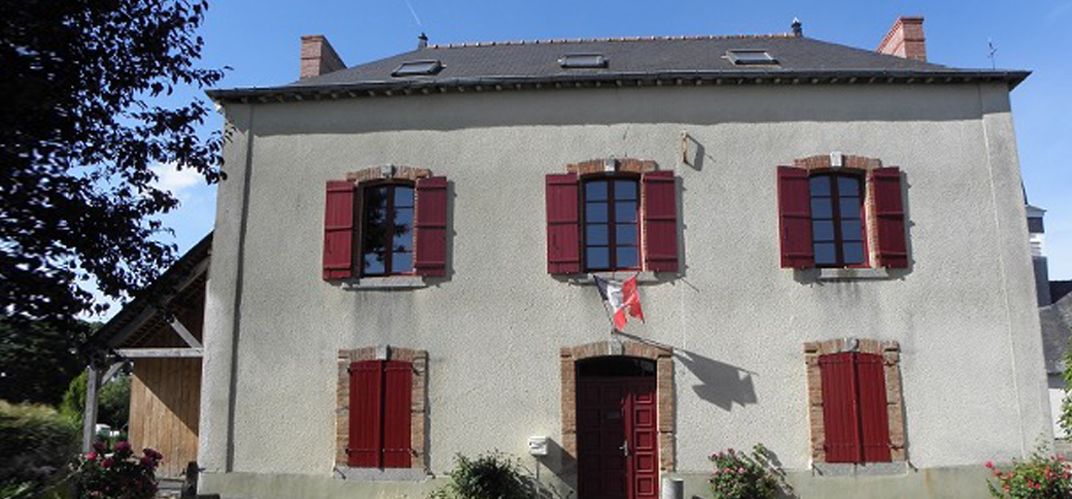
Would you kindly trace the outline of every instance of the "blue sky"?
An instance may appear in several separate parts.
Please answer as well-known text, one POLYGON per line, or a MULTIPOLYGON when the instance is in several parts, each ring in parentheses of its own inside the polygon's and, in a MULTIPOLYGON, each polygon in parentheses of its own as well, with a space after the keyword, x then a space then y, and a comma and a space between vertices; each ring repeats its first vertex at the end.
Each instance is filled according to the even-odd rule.
MULTIPOLYGON (((903 15, 924 15, 929 61, 956 67, 990 68, 987 40, 994 40, 997 68, 1028 69, 1035 73, 1012 94, 1021 165, 1030 202, 1047 210, 1047 248, 1052 279, 1072 279, 1072 195, 1068 173, 1072 164, 1072 23, 1072 0, 950 2, 946 1, 830 2, 774 0, 745 2, 620 0, 575 1, 549 0, 524 2, 475 0, 456 2, 408 0, 423 25, 419 26, 405 0, 345 1, 213 0, 201 35, 205 38, 204 65, 233 67, 220 87, 267 86, 297 80, 299 41, 302 34, 325 34, 347 65, 354 65, 415 49, 419 32, 427 31, 432 43, 656 35, 749 34, 787 32, 794 16, 803 21, 805 36, 873 50, 897 17, 903 15)), ((173 188, 182 202, 181 209, 163 218, 177 233, 172 239, 184 252, 212 228, 216 192, 188 172, 176 173, 162 167, 161 185, 173 188)), ((215 115, 205 129, 220 129, 223 121, 215 115)), ((200 95, 192 91, 180 95, 200 95)))

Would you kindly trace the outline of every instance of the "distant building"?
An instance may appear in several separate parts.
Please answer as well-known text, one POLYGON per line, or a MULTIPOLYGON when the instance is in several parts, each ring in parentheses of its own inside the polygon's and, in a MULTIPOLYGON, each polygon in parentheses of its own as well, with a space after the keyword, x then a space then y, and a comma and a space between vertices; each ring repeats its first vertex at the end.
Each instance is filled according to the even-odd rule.
POLYGON ((1048 262, 1045 250, 1044 210, 1028 204, 1026 208, 1028 218, 1029 236, 1036 280, 1036 286, 1047 376, 1054 435, 1062 439, 1068 439, 1068 434, 1058 424, 1067 385, 1062 376, 1066 367, 1066 355, 1072 336, 1072 281, 1049 281, 1048 262))

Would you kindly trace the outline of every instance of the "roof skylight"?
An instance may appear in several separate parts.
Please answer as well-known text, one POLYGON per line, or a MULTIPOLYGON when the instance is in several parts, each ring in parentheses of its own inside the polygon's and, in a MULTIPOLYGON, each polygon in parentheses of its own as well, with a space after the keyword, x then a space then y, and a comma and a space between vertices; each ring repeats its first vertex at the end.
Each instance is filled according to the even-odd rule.
POLYGON ((404 62, 394 70, 391 74, 396 77, 403 76, 409 76, 432 75, 436 74, 443 69, 443 64, 438 60, 422 60, 420 61, 410 61, 404 62))
POLYGON ((778 61, 769 54, 766 50, 758 49, 740 49, 736 50, 727 50, 726 56, 734 65, 771 65, 778 64, 778 61))
POLYGON ((569 69, 574 68, 603 68, 607 67, 608 63, 607 59, 601 54, 595 53, 589 53, 585 54, 566 54, 558 61, 561 67, 569 69))

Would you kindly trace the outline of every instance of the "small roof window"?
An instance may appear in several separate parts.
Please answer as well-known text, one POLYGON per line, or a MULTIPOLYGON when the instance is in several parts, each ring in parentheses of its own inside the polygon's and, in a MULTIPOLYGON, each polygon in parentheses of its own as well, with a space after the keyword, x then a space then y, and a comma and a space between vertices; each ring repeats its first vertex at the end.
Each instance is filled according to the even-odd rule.
POLYGON ((587 53, 585 54, 567 54, 558 60, 561 67, 566 69, 577 68, 606 68, 608 64, 607 60, 602 54, 594 53, 587 53))
POLYGON ((736 50, 728 50, 726 56, 734 65, 771 65, 778 64, 778 61, 769 54, 766 50, 758 49, 740 49, 736 50))
POLYGON ((422 60, 420 61, 410 61, 404 62, 394 70, 391 74, 396 77, 405 76, 409 76, 432 75, 436 74, 442 70, 444 66, 439 60, 422 60))

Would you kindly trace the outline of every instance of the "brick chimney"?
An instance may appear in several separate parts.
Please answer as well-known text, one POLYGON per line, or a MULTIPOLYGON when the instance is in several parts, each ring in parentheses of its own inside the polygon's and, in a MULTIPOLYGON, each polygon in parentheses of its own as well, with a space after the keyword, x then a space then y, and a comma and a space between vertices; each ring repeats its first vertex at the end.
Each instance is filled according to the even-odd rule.
POLYGON ((924 17, 901 17, 895 23, 875 51, 904 58, 927 61, 925 39, 923 28, 924 17))
POLYGON ((300 80, 325 74, 347 68, 345 64, 335 51, 325 36, 321 35, 306 35, 301 37, 300 70, 300 80))

